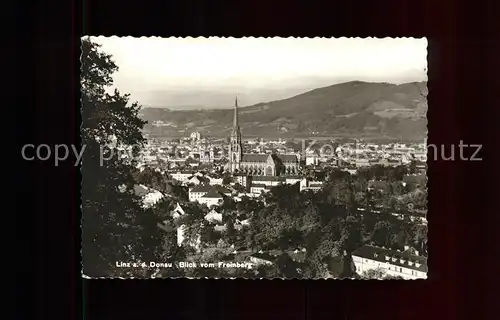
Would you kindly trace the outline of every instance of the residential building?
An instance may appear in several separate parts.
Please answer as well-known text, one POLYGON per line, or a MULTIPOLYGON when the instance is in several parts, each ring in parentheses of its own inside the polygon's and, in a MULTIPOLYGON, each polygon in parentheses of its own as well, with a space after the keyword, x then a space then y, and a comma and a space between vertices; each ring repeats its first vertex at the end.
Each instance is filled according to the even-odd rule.
POLYGON ((215 223, 221 223, 222 221, 222 214, 217 212, 215 209, 213 209, 206 215, 205 215, 204 219, 210 222, 215 223))
POLYGON ((219 232, 223 232, 227 230, 227 226, 225 225, 215 225, 214 228, 215 231, 219 232))
MULTIPOLYGON (((202 198, 209 193, 212 192, 212 196, 216 193, 220 196, 231 196, 231 190, 228 190, 228 189, 221 186, 202 185, 198 185, 189 189, 188 197, 190 202, 197 201, 202 198)), ((202 202, 206 202, 206 200, 202 200, 202 202)), ((208 201, 211 202, 213 201, 208 201)))
POLYGON ((181 216, 186 214, 184 210, 180 205, 181 204, 177 203, 175 209, 171 212, 171 216, 175 219, 181 216))
POLYGON ((276 186, 282 184, 286 181, 285 178, 281 177, 271 176, 255 176, 251 177, 251 185, 258 184, 263 184, 267 186, 276 186))
POLYGON ((211 185, 222 185, 223 183, 223 178, 219 178, 213 177, 209 175, 206 175, 208 176, 204 176, 208 179, 208 183, 211 185))
POLYGON ((260 194, 263 192, 269 192, 271 187, 272 186, 266 186, 268 185, 264 184, 254 183, 256 184, 252 184, 250 190, 252 194, 260 194))
POLYGON ((201 241, 201 235, 199 235, 199 234, 192 239, 186 239, 186 225, 182 225, 177 228, 177 245, 180 246, 184 245, 185 246, 190 246, 194 248, 198 251, 200 249, 201 241))
POLYGON ((370 159, 368 159, 359 158, 355 160, 355 164, 357 168, 364 167, 372 165, 371 164, 369 160, 370 159))
POLYGON ((247 226, 250 225, 250 220, 251 220, 249 217, 248 219, 242 220, 241 221, 238 219, 236 219, 236 224, 239 224, 243 226, 247 226))
POLYGON ((252 254, 249 258, 250 262, 251 262, 257 265, 272 265, 275 258, 268 254, 262 253, 259 252, 259 253, 252 254))
POLYGON ((191 178, 193 176, 193 172, 191 171, 179 171, 170 174, 171 178, 178 181, 182 183, 187 183, 190 177, 191 178))
POLYGON ((302 181, 303 178, 298 176, 292 176, 290 177, 286 177, 285 179, 285 183, 288 184, 294 185, 295 184, 301 181, 302 181))
POLYGON ((135 185, 134 188, 134 194, 142 198, 142 207, 147 208, 151 207, 163 198, 164 196, 161 192, 148 187, 143 185, 135 185))
POLYGON ((318 165, 319 161, 319 157, 316 155, 309 155, 305 157, 305 165, 311 165, 313 166, 318 165))
POLYGON ((201 181, 200 177, 196 176, 191 176, 193 177, 188 178, 186 183, 188 184, 197 185, 201 184, 202 181, 201 181))
POLYGON ((419 255, 418 251, 410 247, 406 247, 404 252, 369 245, 365 245, 352 252, 352 258, 356 268, 356 272, 360 275, 369 270, 383 270, 387 276, 400 277, 404 279, 427 279, 427 258, 419 255))
POLYGON ((323 186, 323 182, 321 181, 314 181, 303 178, 300 182, 300 192, 307 190, 315 191, 316 192, 320 190, 323 186))
POLYGON ((201 204, 205 204, 209 207, 221 204, 224 198, 224 195, 216 190, 212 190, 207 193, 201 197, 196 200, 197 202, 201 204))
POLYGON ((236 173, 235 175, 234 173, 234 182, 237 183, 246 188, 248 188, 248 180, 249 180, 247 175, 245 174, 240 173, 236 173))

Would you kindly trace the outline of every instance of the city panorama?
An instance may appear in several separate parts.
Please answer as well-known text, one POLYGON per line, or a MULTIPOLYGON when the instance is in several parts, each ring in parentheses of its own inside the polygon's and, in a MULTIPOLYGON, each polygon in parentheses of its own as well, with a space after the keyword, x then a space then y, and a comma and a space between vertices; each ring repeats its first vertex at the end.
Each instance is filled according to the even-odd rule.
POLYGON ((153 38, 83 37, 82 42, 81 73, 82 155, 82 276, 89 278, 138 278, 357 279, 411 280, 427 278, 427 83, 426 40, 407 38, 392 39, 262 38, 153 38))

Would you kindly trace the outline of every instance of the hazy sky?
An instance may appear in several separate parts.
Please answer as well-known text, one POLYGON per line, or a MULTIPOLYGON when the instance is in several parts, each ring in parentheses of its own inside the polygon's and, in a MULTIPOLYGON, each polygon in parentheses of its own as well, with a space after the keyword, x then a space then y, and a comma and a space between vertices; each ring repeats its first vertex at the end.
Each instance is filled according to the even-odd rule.
POLYGON ((252 103, 256 103, 260 99, 284 98, 283 95, 295 94, 315 88, 353 80, 398 83, 427 80, 426 72, 427 64, 427 39, 352 39, 348 38, 332 39, 255 38, 247 39, 201 38, 171 38, 93 37, 92 40, 102 45, 102 50, 112 55, 114 60, 120 69, 115 75, 115 85, 123 92, 131 93, 133 99, 139 100, 142 104, 151 105, 165 104, 165 106, 187 103, 208 105, 206 100, 214 99, 213 104, 221 103, 213 96, 214 91, 219 95, 239 93, 251 97, 252 103), (193 98, 185 98, 193 91, 193 98))

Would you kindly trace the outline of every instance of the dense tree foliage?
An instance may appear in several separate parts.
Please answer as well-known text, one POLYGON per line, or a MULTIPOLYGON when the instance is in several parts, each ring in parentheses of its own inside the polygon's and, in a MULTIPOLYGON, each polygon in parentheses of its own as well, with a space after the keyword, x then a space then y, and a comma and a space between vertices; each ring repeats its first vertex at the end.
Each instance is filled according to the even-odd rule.
POLYGON ((155 260, 160 253, 162 239, 155 216, 144 210, 140 198, 133 193, 133 188, 136 183, 134 176, 134 159, 121 159, 118 147, 132 146, 133 156, 137 154, 144 141, 140 130, 145 123, 137 117, 140 107, 137 103, 129 103, 129 95, 122 95, 117 89, 110 93, 105 90, 112 84, 112 74, 118 70, 110 56, 101 51, 99 46, 85 38, 82 42, 81 71, 81 108, 82 120, 81 133, 82 145, 85 147, 81 169, 82 175, 82 241, 83 273, 89 276, 100 277, 112 275, 132 274, 136 272, 147 273, 147 269, 137 269, 115 268, 116 262, 141 262, 155 260))
POLYGON ((155 170, 148 166, 147 166, 141 171, 137 169, 134 173, 134 177, 137 182, 146 186, 154 189, 159 191, 163 193, 170 191, 167 176, 158 171, 155 170))

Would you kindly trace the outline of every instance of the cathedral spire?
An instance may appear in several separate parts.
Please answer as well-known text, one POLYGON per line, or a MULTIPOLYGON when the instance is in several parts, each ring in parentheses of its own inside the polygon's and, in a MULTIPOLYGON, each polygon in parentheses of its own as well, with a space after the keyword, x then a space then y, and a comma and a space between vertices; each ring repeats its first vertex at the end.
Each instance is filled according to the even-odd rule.
POLYGON ((239 168, 242 157, 241 134, 238 121, 238 101, 236 96, 235 101, 234 112, 233 127, 230 139, 230 142, 228 150, 229 152, 229 166, 232 173, 236 172, 239 168))
POLYGON ((233 124, 233 128, 235 129, 239 126, 238 121, 238 102, 237 95, 235 99, 234 113, 233 124))

